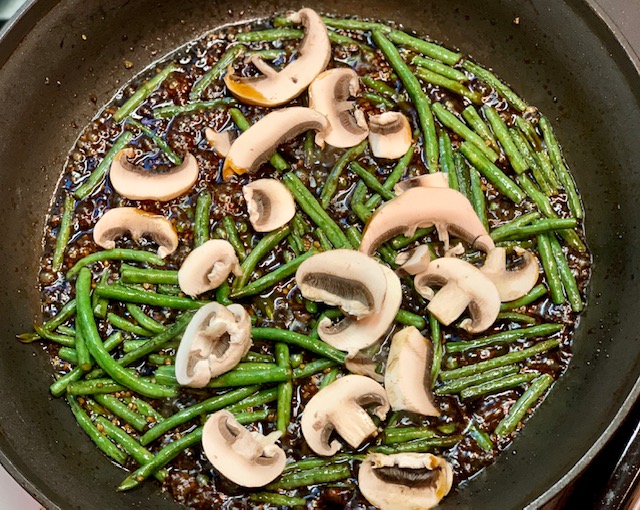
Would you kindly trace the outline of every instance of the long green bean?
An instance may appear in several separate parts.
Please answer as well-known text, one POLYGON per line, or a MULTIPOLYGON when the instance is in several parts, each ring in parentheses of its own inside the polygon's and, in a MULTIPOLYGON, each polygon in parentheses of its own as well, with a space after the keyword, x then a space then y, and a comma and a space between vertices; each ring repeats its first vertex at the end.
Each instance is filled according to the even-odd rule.
POLYGON ((430 83, 439 87, 447 89, 461 96, 465 97, 475 104, 482 104, 482 95, 478 92, 473 92, 467 87, 463 85, 458 81, 447 77, 423 67, 418 66, 415 72, 418 77, 425 82, 430 83))
POLYGON ((483 109, 486 117, 492 128, 511 164, 514 170, 519 174, 529 169, 529 165, 520 152, 512 139, 508 129, 498 112, 492 107, 485 106, 483 109))
MULTIPOLYGON (((102 379, 81 380, 73 381, 68 384, 66 390, 68 395, 84 395, 107 394, 124 391, 127 389, 124 385, 118 383, 112 379, 106 378, 100 378, 102 379)), ((134 377, 132 370, 130 375, 134 377)))
POLYGON ((487 125, 473 105, 470 105, 462 111, 462 115, 465 120, 472 128, 475 132, 485 140, 485 142, 489 143, 494 150, 499 151, 500 149, 497 143, 497 141, 488 125, 487 125))
POLYGON ((183 158, 176 154, 167 142, 155 132, 147 126, 129 117, 125 122, 135 127, 154 142, 158 148, 162 150, 170 161, 175 165, 179 165, 183 163, 183 158))
POLYGON ((122 260, 143 262, 154 265, 164 265, 164 261, 154 253, 146 251, 120 248, 96 252, 83 258, 74 265, 67 273, 67 279, 71 279, 80 272, 81 268, 96 262, 111 260, 122 260))
POLYGON ((498 233, 494 230, 491 234, 492 239, 496 242, 507 240, 528 239, 538 234, 565 230, 577 227, 577 220, 573 218, 559 219, 561 218, 546 218, 537 220, 527 225, 521 226, 511 226, 506 228, 498 233))
POLYGON ((348 463, 339 463, 322 467, 301 471, 291 472, 282 476, 277 480, 265 487, 270 490, 288 490, 300 487, 343 480, 351 476, 351 471, 348 463))
POLYGON ((84 335, 76 319, 75 352, 76 350, 76 363, 83 371, 87 372, 90 370, 93 363, 91 359, 84 335))
POLYGON ((212 197, 210 191, 203 191, 198 195, 196 203, 194 225, 193 229, 194 241, 194 247, 200 246, 210 239, 210 211, 212 203, 212 197))
POLYGON ((76 299, 72 299, 65 303, 55 316, 50 319, 42 324, 42 328, 49 331, 53 331, 63 324, 68 320, 75 315, 76 311, 76 299))
POLYGON ((501 236, 506 232, 510 232, 514 228, 523 226, 528 225, 532 222, 539 219, 541 214, 536 211, 526 213, 519 216, 510 221, 504 223, 491 231, 491 235, 501 236))
POLYGON ((486 199, 478 171, 472 167, 469 171, 470 178, 471 200, 472 205, 478 217, 487 231, 489 228, 487 214, 486 199))
POLYGON ((532 406, 545 392, 553 382, 553 377, 548 374, 544 374, 532 382, 532 383, 523 394, 512 406, 507 415, 501 421, 496 428, 494 433, 499 437, 503 437, 509 434, 515 430, 518 424, 524 417, 527 412, 532 406))
POLYGON ((441 369, 443 355, 445 348, 440 324, 433 314, 429 314, 429 326, 433 352, 432 363, 430 368, 431 372, 431 387, 435 386, 437 380, 441 369))
POLYGON ((388 445, 407 442, 418 439, 429 439, 435 437, 437 434, 434 429, 427 427, 387 427, 383 433, 383 444, 388 445))
POLYGON ((161 284, 178 285, 178 272, 174 270, 154 269, 149 268, 145 269, 122 263, 120 269, 122 282, 128 284, 137 284, 141 283, 156 284, 161 284))
POLYGON ((369 451, 372 452, 386 454, 391 454, 407 452, 412 452, 419 453, 432 451, 436 448, 446 448, 451 447, 460 442, 461 436, 448 436, 444 437, 438 436, 395 444, 388 446, 375 446, 370 448, 369 451))
POLYGON ((569 303, 574 312, 580 312, 583 308, 583 303, 579 288, 559 242, 554 236, 549 236, 549 238, 552 255, 556 262, 557 269, 569 303))
POLYGON ((162 416, 151 404, 140 398, 136 397, 125 397, 125 402, 144 417, 150 423, 158 423, 164 420, 162 416))
POLYGON ((226 70, 227 68, 245 49, 244 45, 239 44, 229 47, 226 51, 206 74, 204 75, 196 82, 191 91, 189 97, 191 101, 198 100, 209 86, 212 83, 220 78, 226 70))
POLYGON ((379 95, 373 93, 366 92, 362 93, 362 97, 374 105, 381 107, 382 106, 389 110, 393 109, 395 107, 395 103, 389 99, 379 95))
POLYGON ((551 181, 546 176, 537 154, 534 153, 533 150, 526 139, 519 130, 512 128, 509 131, 511 138, 518 148, 518 149, 527 162, 536 181, 545 195, 550 196, 554 195, 557 191, 557 189, 551 181))
POLYGON ((459 190, 458 178, 454 166, 452 149, 450 137, 445 130, 441 130, 439 134, 439 145, 440 161, 442 172, 447 173, 449 186, 452 189, 459 190))
POLYGON ((234 291, 238 291, 245 287, 254 271, 257 264, 283 240, 289 235, 290 231, 289 226, 284 226, 279 229, 265 235, 251 251, 244 260, 241 265, 242 275, 234 280, 232 287, 234 291))
POLYGON ((394 320, 401 324, 408 326, 413 326, 420 330, 424 329, 426 326, 426 321, 421 316, 405 310, 399 310, 394 320))
MULTIPOLYGON (((383 185, 384 188, 389 191, 393 190, 394 186, 401 180, 405 173, 414 156, 415 147, 413 144, 402 157, 398 162, 391 172, 388 176, 383 185)), ((414 132, 414 137, 416 136, 416 132, 414 132)))
MULTIPOLYGON (((211 380, 207 385, 207 388, 225 388, 266 383, 277 383, 286 381, 291 378, 291 369, 282 368, 272 364, 260 363, 261 367, 254 367, 250 370, 243 369, 242 363, 232 370, 211 380)), ((154 374, 155 379, 160 383, 169 386, 177 385, 177 381, 175 375, 175 367, 168 365, 158 366, 154 374)))
MULTIPOLYGON (((276 420, 276 427, 283 435, 287 434, 289 425, 291 420, 291 412, 293 392, 293 385, 291 381, 285 381, 278 385, 277 409, 276 420)), ((289 346, 284 343, 278 342, 275 346, 275 356, 278 367, 291 369, 289 346)))
POLYGON ((537 321, 536 319, 530 316, 521 313, 509 312, 500 312, 497 317, 497 320, 503 320, 513 322, 519 322, 531 325, 535 325, 537 321))
POLYGON ((276 387, 262 390, 235 403, 225 407, 226 410, 234 414, 236 414, 242 411, 255 408, 272 402, 277 401, 278 392, 276 387))
POLYGON ((119 284, 97 284, 95 290, 100 296, 120 301, 166 307, 181 310, 195 310, 207 303, 204 301, 199 301, 184 297, 161 294, 119 284))
POLYGON ((536 237, 540 260, 542 264, 547 280, 552 301, 555 304, 560 304, 564 302, 564 295, 562 283, 558 269, 558 264, 551 249, 550 238, 549 234, 540 234, 536 237))
POLYGON ((396 250, 399 250, 419 240, 433 232, 433 228, 420 228, 415 231, 414 235, 409 237, 401 235, 389 241, 390 247, 396 250))
MULTIPOLYGON (((401 45, 422 54, 442 62, 449 65, 455 65, 462 57, 461 53, 449 50, 437 44, 422 40, 399 30, 391 30, 387 36, 393 43, 401 45)), ((383 28, 378 30, 384 32, 383 28)))
POLYGON ((553 323, 547 323, 539 325, 505 331, 468 341, 448 342, 446 346, 447 353, 462 352, 485 347, 512 343, 522 339, 548 336, 557 333, 563 329, 564 325, 553 323))
POLYGON ((336 362, 332 360, 326 359, 319 359, 306 364, 294 369, 293 372, 293 379, 302 379, 316 374, 324 371, 328 369, 332 369, 336 366, 336 362))
POLYGON ((123 420, 127 423, 135 428, 138 432, 142 432, 147 427, 147 421, 143 416, 134 411, 114 396, 109 394, 95 394, 93 398, 101 405, 113 413, 113 415, 123 420))
POLYGON ((166 328, 164 325, 156 321, 144 313, 141 308, 136 305, 132 303, 126 303, 126 308, 133 318, 140 326, 153 333, 156 334, 162 333, 166 328))
POLYGON ((320 204, 325 209, 327 208, 336 191, 339 179, 345 167, 361 155, 367 147, 367 141, 365 140, 358 145, 349 149, 340 157, 327 176, 320 197, 320 204))
POLYGON ((515 374, 519 372, 519 367, 515 365, 507 365, 468 376, 455 379, 449 381, 436 388, 434 392, 437 395, 447 395, 459 393, 464 389, 500 378, 506 376, 515 374))
POLYGON ((544 284, 538 284, 526 295, 521 298, 508 302, 502 303, 499 311, 507 311, 526 306, 534 302, 546 294, 547 290, 544 284))
POLYGON ((233 247, 237 254, 240 261, 243 261, 246 257, 246 250, 244 245, 240 238, 235 219, 230 216, 226 216, 222 218, 223 225, 227 235, 227 239, 233 247))
POLYGON ((219 109, 228 106, 236 105, 237 101, 233 98, 227 97, 216 99, 209 101, 203 101, 195 102, 183 105, 174 105, 157 108, 152 111, 152 115, 156 118, 172 118, 178 115, 185 114, 195 113, 207 110, 219 109))
POLYGON ((415 56, 410 63, 427 69, 457 82, 464 82, 468 80, 467 75, 463 72, 447 65, 439 61, 419 56, 415 56))
POLYGON ((390 99, 394 99, 397 95, 397 91, 386 83, 382 81, 377 80, 368 75, 365 75, 360 78, 363 84, 370 89, 390 99))
POLYGON ((293 497, 275 493, 263 492, 258 493, 253 493, 249 495, 249 500, 258 503, 273 505, 279 508, 284 507, 289 507, 306 506, 307 501, 305 499, 298 497, 293 497))
POLYGON ((140 326, 136 325, 112 312, 111 312, 107 314, 107 319, 112 326, 121 330, 129 332, 142 337, 150 336, 151 332, 140 326))
POLYGON ((515 108, 520 111, 525 111, 528 107, 528 105, 504 83, 495 76, 494 74, 478 65, 466 59, 462 64, 464 68, 491 86, 515 108))
POLYGON ((489 435, 485 432, 479 429, 477 425, 472 421, 471 421, 467 430, 468 433, 474 440, 479 447, 486 451, 492 451, 494 447, 494 444, 489 435))
POLYGON ((140 86, 138 90, 114 113, 113 117, 116 122, 120 122, 137 108, 141 104, 142 104, 153 91, 172 73, 178 70, 178 67, 176 63, 172 62, 153 77, 140 86))
POLYGON ((252 338, 259 340, 266 340, 283 342, 297 346, 334 361, 340 364, 344 364, 345 360, 345 353, 334 348, 323 342, 315 340, 307 336, 291 331, 274 328, 252 328, 252 338))
POLYGON ((71 233, 72 222, 75 205, 75 201, 72 195, 66 195, 63 205, 61 217, 58 232, 56 238, 56 242, 52 260, 52 271, 58 271, 62 266, 64 256, 64 252, 69 241, 71 233))
POLYGON ((34 330, 39 337, 53 342, 66 347, 75 347, 75 338, 67 335, 64 335, 52 332, 39 325, 34 325, 34 330))
POLYGON ((528 372, 509 375, 466 388, 460 392, 460 397, 464 400, 469 400, 490 394, 514 388, 531 381, 541 374, 538 372, 528 372))
POLYGON ((371 190, 377 193, 387 200, 394 198, 396 196, 394 192, 385 189, 383 186, 371 172, 360 165, 356 162, 351 162, 349 165, 349 169, 359 176, 371 190))
POLYGON ((470 178, 470 169, 463 155, 457 150, 453 155, 454 168, 458 185, 458 190, 471 201, 472 196, 470 178))
POLYGON ((515 117, 516 124, 518 128, 525 136, 536 152, 537 151, 543 151, 543 144, 541 139, 532 123, 520 116, 515 117))

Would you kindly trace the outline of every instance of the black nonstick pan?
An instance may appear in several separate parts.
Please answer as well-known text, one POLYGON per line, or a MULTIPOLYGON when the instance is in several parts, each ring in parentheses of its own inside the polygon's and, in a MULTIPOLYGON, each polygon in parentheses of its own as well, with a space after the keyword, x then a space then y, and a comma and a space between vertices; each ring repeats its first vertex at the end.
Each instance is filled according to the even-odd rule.
MULTIPOLYGON (((595 259, 587 306, 574 340, 574 358, 568 370, 510 448, 496 462, 450 495, 440 508, 507 509, 537 508, 556 494, 584 468, 620 424, 640 390, 640 339, 637 308, 640 301, 640 239, 637 223, 640 218, 640 81, 637 64, 590 0, 367 0, 322 0, 310 6, 322 12, 394 20, 472 56, 512 84, 519 93, 555 121, 556 130, 585 201, 587 238, 595 259)), ((176 508, 152 482, 127 495, 114 492, 124 473, 102 456, 76 424, 66 403, 48 395, 51 373, 48 359, 38 346, 24 346, 15 341, 15 334, 29 329, 40 308, 37 277, 45 215, 69 148, 96 111, 132 76, 169 51, 219 25, 299 8, 304 4, 274 0, 34 0, 6 29, 0 44, 0 270, 0 462, 47 508, 176 508), (123 60, 135 63, 127 70, 123 60)))

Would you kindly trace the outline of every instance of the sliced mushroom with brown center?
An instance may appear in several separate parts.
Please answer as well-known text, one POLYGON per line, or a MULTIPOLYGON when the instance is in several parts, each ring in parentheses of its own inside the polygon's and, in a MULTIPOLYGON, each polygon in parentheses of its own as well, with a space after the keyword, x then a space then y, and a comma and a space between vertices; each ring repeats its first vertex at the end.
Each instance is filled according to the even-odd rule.
POLYGON ((238 304, 232 304, 226 307, 216 302, 212 302, 200 308, 189 323, 184 333, 176 354, 176 379, 180 385, 198 388, 206 386, 212 378, 220 375, 234 368, 248 351, 252 344, 251 337, 251 322, 249 316, 242 306, 238 304))
POLYGON ((387 112, 377 115, 369 116, 369 141, 373 155, 378 158, 393 159, 399 159, 408 151, 411 146, 413 141, 411 127, 406 116, 399 112, 387 112))
POLYGON ((326 118, 321 114, 309 108, 299 107, 288 107, 267 114, 238 137, 231 146, 224 163, 222 172, 224 180, 228 180, 235 174, 253 173, 274 154, 279 145, 308 130, 320 131, 326 129, 328 125, 326 118))
POLYGON ((205 137, 210 146, 222 157, 226 158, 230 149, 232 144, 231 135, 229 131, 225 131, 219 132, 214 130, 210 128, 205 128, 205 137))
POLYGON ((469 200, 459 192, 450 188, 417 187, 410 189, 379 207, 369 219, 364 230, 359 250, 370 255, 384 242, 400 234, 412 236, 418 228, 436 226, 440 240, 445 243, 445 250, 448 250, 450 232, 469 243, 474 247, 487 252, 495 246, 493 241, 475 212, 469 200))
POLYGON ((370 257, 354 250, 340 249, 316 254, 304 261, 297 269, 295 279, 302 294, 306 299, 322 302, 339 307, 344 313, 359 319, 375 314, 381 309, 387 290, 387 279, 383 270, 383 266, 370 257))
POLYGON ((537 257, 529 251, 518 247, 515 248, 515 252, 522 258, 522 262, 517 269, 508 269, 506 259, 506 248, 497 247, 488 252, 484 265, 480 269, 496 286, 500 295, 500 299, 504 302, 514 300, 524 296, 535 286, 539 277, 539 266, 537 257))
POLYGON ((358 477, 358 486, 367 501, 381 510, 427 510, 435 507, 450 490, 453 482, 453 471, 448 462, 444 459, 428 453, 403 453, 388 455, 374 453, 368 455, 360 465, 358 477))
POLYGON ((383 387, 372 379, 361 375, 347 375, 336 380, 315 394, 307 404, 302 415, 301 424, 302 433, 310 448, 319 455, 328 456, 335 454, 342 446, 336 438, 329 443, 330 438, 333 431, 340 435, 351 447, 356 448, 367 438, 378 433, 378 429, 364 407, 376 404, 372 412, 381 419, 385 418, 390 407, 383 387))
POLYGON ((449 188, 448 174, 444 172, 437 172, 435 173, 422 175, 415 177, 399 181, 394 187, 394 192, 399 195, 411 188, 420 187, 449 188))
POLYGON ((440 258, 431 262, 427 270, 414 278, 414 285, 417 292, 430 301, 427 308, 443 325, 449 325, 455 320, 468 308, 470 318, 462 320, 459 326, 471 333, 477 333, 487 330, 495 321, 500 309, 500 296, 493 282, 476 267, 462 260, 454 258, 440 258), (435 292, 432 286, 441 287, 439 291, 435 292))
POLYGON ((354 147, 368 136, 368 129, 364 116, 360 110, 354 110, 355 105, 352 101, 348 101, 348 97, 355 96, 359 91, 359 77, 352 68, 335 68, 322 73, 312 82, 309 88, 309 107, 326 116, 329 126, 327 130, 317 135, 321 145, 323 141, 332 146, 342 148, 354 147))
POLYGON ((256 77, 237 77, 231 64, 224 80, 230 92, 246 104, 272 107, 284 104, 301 94, 309 85, 327 66, 331 57, 331 47, 326 27, 317 13, 311 9, 305 7, 288 18, 295 23, 302 23, 305 30, 305 36, 297 49, 298 57, 283 69, 278 71, 271 67, 256 54, 249 59, 263 75, 256 77))
POLYGON ((295 214, 296 208, 294 200, 290 192, 283 183, 275 179, 260 179, 242 187, 242 191, 247 203, 247 208, 249 215, 249 219, 254 229, 258 232, 270 232, 283 226, 289 222, 295 214))
POLYGON ((218 287, 226 280, 232 271, 237 277, 243 274, 235 250, 227 240, 214 239, 208 241, 191 251, 182 264, 178 272, 178 280, 180 288, 185 294, 193 297, 218 287))
POLYGON ((175 251, 178 245, 178 236, 171 222, 162 216, 149 213, 130 207, 121 207, 107 211, 96 224, 93 231, 94 242, 99 246, 106 249, 115 249, 115 240, 123 236, 129 234, 134 241, 138 242, 144 237, 149 237, 159 246, 157 253, 159 257, 164 258, 175 251))
POLYGON ((187 154, 184 158, 183 163, 166 172, 157 172, 153 170, 147 170, 129 162, 128 158, 132 158, 136 154, 132 148, 126 148, 117 153, 110 167, 109 176, 111 182, 117 193, 126 198, 133 200, 150 200, 167 201, 175 198, 183 194, 192 188, 198 178, 198 163, 194 156, 187 154))
POLYGON ((400 265, 399 269, 410 275, 415 275, 425 271, 427 269, 431 259, 431 250, 428 244, 422 244, 411 250, 399 253, 396 258, 396 263, 400 265))
POLYGON ((283 472, 286 464, 286 453, 274 443, 279 439, 281 432, 273 432, 265 436, 256 431, 251 432, 239 423, 229 411, 222 410, 215 413, 208 418, 203 428, 202 445, 206 456, 216 470, 233 482, 244 487, 261 487, 271 482, 283 472))
POLYGON ((422 336, 417 328, 412 326, 404 328, 393 336, 386 367, 384 378, 384 384, 391 408, 398 411, 407 411, 427 416, 440 416, 440 412, 435 403, 431 388, 431 366, 433 359, 433 346, 431 341, 422 336))

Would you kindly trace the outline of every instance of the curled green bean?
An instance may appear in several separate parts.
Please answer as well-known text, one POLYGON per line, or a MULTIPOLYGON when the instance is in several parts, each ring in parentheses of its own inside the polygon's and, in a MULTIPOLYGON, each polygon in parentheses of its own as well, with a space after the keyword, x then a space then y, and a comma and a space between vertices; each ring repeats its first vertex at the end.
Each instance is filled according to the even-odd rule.
POLYGON ((75 207, 75 201, 72 195, 67 195, 65 198, 61 214, 60 224, 56 238, 56 243, 52 260, 52 271, 58 271, 62 267, 64 252, 70 238, 73 215, 75 207))

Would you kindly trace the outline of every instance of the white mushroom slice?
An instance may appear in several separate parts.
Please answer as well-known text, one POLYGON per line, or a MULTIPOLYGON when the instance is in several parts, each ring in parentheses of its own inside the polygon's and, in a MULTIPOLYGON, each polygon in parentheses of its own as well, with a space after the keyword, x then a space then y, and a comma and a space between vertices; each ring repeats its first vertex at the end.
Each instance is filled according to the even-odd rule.
POLYGON ((377 367, 372 358, 372 357, 363 352, 360 351, 353 354, 348 354, 345 358, 345 367, 353 374, 355 374, 369 377, 376 381, 381 383, 384 381, 384 377, 376 371, 377 367))
POLYGON ((290 21, 303 24, 305 31, 305 35, 297 50, 299 56, 283 69, 278 71, 271 67, 257 55, 251 55, 250 60, 263 75, 258 77, 239 77, 235 75, 233 65, 229 66, 228 71, 224 79, 226 85, 230 92, 246 104, 272 107, 287 103, 305 90, 309 85, 327 66, 331 57, 331 47, 327 30, 319 15, 311 9, 305 8, 289 16, 290 21))
POLYGON ((250 221, 255 231, 260 232, 270 232, 283 226, 289 222, 295 214, 296 210, 295 202, 290 192, 282 182, 274 179, 260 179, 242 187, 242 191, 246 201, 250 221))
POLYGON ((453 482, 453 471, 448 462, 444 459, 428 453, 403 453, 388 455, 374 453, 368 455, 360 465, 358 477, 358 486, 363 495, 369 502, 380 510, 428 510, 436 506, 450 490, 453 482))
POLYGON ((394 192, 399 195, 411 188, 420 187, 449 188, 448 173, 444 172, 435 172, 437 173, 427 174, 399 181, 394 187, 394 192))
POLYGON ((206 386, 212 377, 216 377, 234 368, 248 351, 252 344, 251 337, 251 324, 250 317, 241 305, 233 304, 226 307, 216 302, 212 302, 200 308, 189 323, 184 333, 176 354, 176 379, 180 385, 198 388, 206 386))
POLYGON ((369 116, 369 141, 373 155, 378 158, 393 159, 398 159, 405 155, 411 146, 413 141, 411 127, 406 116, 399 112, 387 112, 377 115, 369 116))
POLYGON ((332 324, 330 319, 326 318, 320 321, 318 328, 318 334, 323 341, 340 350, 345 351, 351 355, 370 346, 384 336, 393 322, 402 302, 402 290, 399 278, 394 272, 385 266, 381 266, 386 278, 386 293, 382 307, 379 312, 359 320, 350 317, 346 317, 336 324, 332 324))
POLYGON ((401 266, 398 268, 410 275, 415 275, 425 271, 427 269, 431 259, 431 255, 430 246, 423 244, 415 248, 415 249, 399 253, 396 258, 396 263, 401 266))
POLYGON ((232 145, 224 163, 222 172, 224 180, 228 180, 235 174, 253 173, 274 154, 279 145, 308 130, 323 131, 328 125, 326 118, 319 113, 309 108, 299 107, 291 107, 271 112, 265 116, 238 137, 232 145))
POLYGON ((271 482, 283 472, 286 464, 286 454, 280 447, 274 444, 279 438, 282 432, 274 432, 265 436, 256 431, 251 432, 239 423, 229 411, 221 410, 210 416, 203 427, 202 444, 206 456, 216 470, 233 482, 244 487, 261 487, 271 482))
POLYGON ((460 327, 471 333, 478 333, 484 331, 492 325, 496 319, 500 308, 500 296, 493 282, 476 267, 462 260, 454 258, 440 258, 431 262, 426 272, 414 276, 414 285, 417 292, 430 301, 427 308, 443 325, 449 325, 455 320, 468 308, 470 317, 460 322, 460 327), (430 286, 441 287, 437 294, 430 286))
POLYGON ((110 166, 109 177, 115 191, 124 197, 133 200, 149 200, 168 201, 183 194, 192 188, 198 178, 198 164, 196 158, 190 154, 186 154, 182 164, 173 168, 169 171, 160 173, 142 168, 129 162, 127 158, 131 158, 136 154, 132 148, 126 148, 117 153, 110 166))
POLYGON ((115 249, 115 240, 128 233, 135 242, 139 242, 142 237, 149 237, 159 246, 157 253, 160 258, 164 258, 175 251, 178 245, 178 236, 171 222, 162 216, 148 213, 132 207, 120 207, 107 211, 94 226, 93 235, 94 242, 99 246, 106 249, 115 249))
POLYGON ((435 404, 431 388, 431 367, 433 359, 433 347, 431 341, 422 336, 417 328, 412 326, 404 328, 393 336, 384 377, 384 384, 390 404, 392 409, 407 411, 427 416, 440 416, 440 412, 435 404))
POLYGON ((226 280, 232 271, 237 277, 243 274, 235 251, 231 244, 225 240, 216 239, 208 241, 191 251, 182 264, 178 272, 178 282, 181 290, 186 294, 193 297, 218 287, 226 280))
POLYGON ((296 272, 296 283, 305 298, 314 301, 319 301, 338 307, 346 314, 359 319, 375 314, 381 310, 387 289, 387 279, 384 272, 384 267, 372 258, 357 251, 345 249, 339 249, 315 254, 301 263, 296 272))
POLYGON ((539 266, 537 257, 529 251, 518 247, 515 248, 516 253, 523 259, 518 269, 508 270, 506 263, 506 249, 497 247, 487 253, 485 264, 480 268, 481 272, 489 278, 495 285, 499 292, 501 301, 505 302, 514 300, 524 296, 536 285, 539 275, 539 266))
POLYGON ((402 233, 407 236, 413 235, 418 228, 436 226, 440 240, 445 243, 445 250, 448 250, 449 232, 468 242, 474 247, 487 252, 495 246, 491 238, 466 197, 456 190, 446 188, 419 187, 410 189, 379 207, 369 219, 364 230, 359 250, 370 255, 384 242, 402 233))
POLYGON ((309 88, 309 107, 326 116, 329 123, 328 129, 318 134, 316 140, 321 146, 323 142, 335 147, 346 148, 355 146, 367 137, 368 133, 367 125, 362 112, 358 110, 356 114, 352 113, 355 107, 355 103, 348 101, 349 97, 357 95, 360 89, 358 76, 352 68, 335 68, 322 73, 312 82, 309 88))
POLYGON ((389 404, 383 387, 372 379, 361 375, 347 375, 336 380, 315 394, 307 404, 301 417, 301 427, 304 438, 311 449, 319 455, 328 456, 335 454, 341 447, 340 441, 334 439, 329 445, 329 440, 333 431, 340 435, 351 447, 356 448, 367 438, 376 434, 378 429, 367 412, 363 407, 376 404, 373 413, 381 419, 385 418, 389 410, 389 404))
POLYGON ((205 128, 205 136, 210 146, 222 157, 226 158, 230 150, 232 144, 231 135, 229 131, 218 132, 210 128, 205 128))

